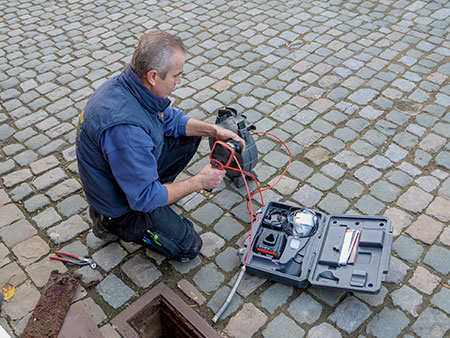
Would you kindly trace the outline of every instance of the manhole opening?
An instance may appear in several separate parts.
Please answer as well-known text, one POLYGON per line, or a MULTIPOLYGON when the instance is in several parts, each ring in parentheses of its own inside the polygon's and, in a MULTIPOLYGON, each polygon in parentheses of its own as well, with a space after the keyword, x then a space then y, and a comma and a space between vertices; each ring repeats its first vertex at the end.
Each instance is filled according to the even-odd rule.
POLYGON ((166 337, 180 338, 219 337, 215 330, 177 295, 162 282, 142 296, 129 307, 115 318, 112 323, 117 326, 118 331, 125 337, 159 338, 166 337))

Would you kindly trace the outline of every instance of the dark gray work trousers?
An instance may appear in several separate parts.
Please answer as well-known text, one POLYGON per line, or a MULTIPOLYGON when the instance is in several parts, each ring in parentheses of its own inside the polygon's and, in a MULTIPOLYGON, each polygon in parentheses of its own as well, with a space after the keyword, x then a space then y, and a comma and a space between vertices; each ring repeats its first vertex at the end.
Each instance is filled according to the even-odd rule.
MULTIPOLYGON (((170 258, 174 258, 182 261, 194 258, 200 250, 202 245, 202 241, 200 237, 194 229, 191 221, 178 215, 168 206, 163 206, 157 208, 151 212, 144 212, 132 210, 119 217, 110 219, 105 218, 102 223, 108 231, 117 235, 126 241, 131 241, 137 243, 162 254, 170 258)), ((196 152, 202 137, 165 137, 162 152, 158 162, 158 170, 159 180, 162 184, 166 183, 173 182, 180 172, 185 168, 196 152)))

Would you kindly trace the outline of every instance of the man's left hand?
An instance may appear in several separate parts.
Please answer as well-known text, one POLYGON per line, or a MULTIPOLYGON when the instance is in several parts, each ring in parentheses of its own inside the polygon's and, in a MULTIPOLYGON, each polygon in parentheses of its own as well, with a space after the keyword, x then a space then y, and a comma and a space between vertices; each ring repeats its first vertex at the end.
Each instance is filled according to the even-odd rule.
POLYGON ((235 133, 230 130, 224 128, 216 125, 216 133, 215 138, 219 140, 224 142, 228 140, 228 139, 232 139, 237 142, 239 142, 243 145, 242 149, 242 153, 245 149, 245 141, 235 133))

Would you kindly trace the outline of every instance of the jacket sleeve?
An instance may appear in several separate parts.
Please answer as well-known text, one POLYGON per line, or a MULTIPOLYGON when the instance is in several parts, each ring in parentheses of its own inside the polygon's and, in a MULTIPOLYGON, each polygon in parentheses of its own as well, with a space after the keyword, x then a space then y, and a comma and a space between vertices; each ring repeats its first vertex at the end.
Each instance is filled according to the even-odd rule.
POLYGON ((186 125, 190 117, 184 115, 183 111, 179 109, 171 108, 173 107, 169 106, 163 111, 164 117, 164 134, 167 136, 172 136, 177 137, 182 136, 186 136, 186 125))
POLYGON ((126 196, 131 209, 138 211, 150 212, 156 208, 165 205, 168 199, 168 193, 167 188, 158 181, 157 161, 152 152, 154 145, 150 136, 140 128, 133 125, 123 124, 114 126, 104 131, 100 140, 102 151, 105 158, 108 162, 114 177, 126 196))

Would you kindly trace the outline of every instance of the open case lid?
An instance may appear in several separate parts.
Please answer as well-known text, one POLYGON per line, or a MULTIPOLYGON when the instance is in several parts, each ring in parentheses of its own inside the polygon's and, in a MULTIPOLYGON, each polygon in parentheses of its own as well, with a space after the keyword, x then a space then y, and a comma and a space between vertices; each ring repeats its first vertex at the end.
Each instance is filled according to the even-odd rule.
MULTIPOLYGON (((305 258, 309 262, 308 281, 313 285, 342 289, 355 292, 378 293, 388 271, 393 238, 391 221, 387 217, 373 216, 330 215, 325 220, 324 225, 309 248, 305 258), (359 232, 353 264, 343 264, 346 258, 344 253, 341 257, 341 252, 348 252, 345 248, 344 240, 346 236, 347 229, 352 229, 355 237, 359 232)), ((347 237, 351 237, 350 233, 347 237)))

